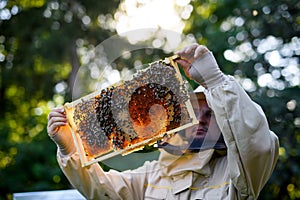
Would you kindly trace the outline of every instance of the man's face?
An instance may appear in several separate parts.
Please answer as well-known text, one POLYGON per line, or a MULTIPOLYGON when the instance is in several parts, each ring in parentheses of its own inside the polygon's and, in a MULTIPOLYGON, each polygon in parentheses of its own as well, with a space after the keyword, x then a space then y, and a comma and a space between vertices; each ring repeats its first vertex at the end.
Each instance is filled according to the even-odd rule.
POLYGON ((211 120, 212 112, 213 111, 209 108, 207 103, 205 99, 199 99, 195 100, 192 100, 191 102, 194 109, 195 114, 199 122, 200 123, 187 129, 186 130, 186 137, 190 142, 194 140, 203 140, 205 137, 209 128, 211 120))

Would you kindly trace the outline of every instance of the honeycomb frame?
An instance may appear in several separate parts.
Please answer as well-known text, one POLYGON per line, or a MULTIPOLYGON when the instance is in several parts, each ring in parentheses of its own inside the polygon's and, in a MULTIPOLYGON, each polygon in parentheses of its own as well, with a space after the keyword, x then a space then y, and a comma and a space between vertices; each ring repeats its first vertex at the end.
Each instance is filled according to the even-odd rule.
POLYGON ((104 89, 101 89, 87 95, 64 105, 65 110, 71 130, 75 145, 83 167, 105 160, 120 154, 125 155, 141 149, 146 145, 152 145, 158 140, 162 139, 166 136, 170 136, 176 132, 185 129, 198 123, 190 101, 190 97, 186 87, 186 83, 183 79, 177 64, 175 60, 180 58, 176 55, 156 62, 150 63, 146 69, 138 71, 131 80, 125 81, 121 81, 104 89), (152 99, 150 108, 147 103, 148 99, 152 99), (143 110, 147 110, 143 115, 143 110))

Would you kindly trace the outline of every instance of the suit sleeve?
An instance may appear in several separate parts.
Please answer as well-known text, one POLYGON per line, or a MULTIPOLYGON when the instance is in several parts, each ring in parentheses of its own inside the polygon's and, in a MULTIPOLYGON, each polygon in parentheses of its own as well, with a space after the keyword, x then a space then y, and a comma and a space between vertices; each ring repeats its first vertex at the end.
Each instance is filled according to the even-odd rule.
MULTIPOLYGON (((234 78, 223 74, 216 79, 204 81, 211 83, 206 88, 205 93, 207 101, 216 116, 216 120, 224 138, 228 150, 227 152, 231 178, 234 184, 243 197, 256 199, 265 184, 270 177, 273 171, 278 158, 278 154, 279 144, 277 136, 273 132, 269 130, 268 122, 263 111, 259 105, 252 101, 240 85, 236 82, 234 78)), ((198 72, 206 74, 214 67, 218 67, 212 54, 205 54, 204 59, 198 60, 196 67, 203 67, 198 72), (209 70, 204 70, 207 66, 209 70)), ((207 77, 209 75, 202 75, 207 77)))
POLYGON ((144 184, 146 173, 136 173, 138 170, 143 171, 143 167, 137 169, 134 173, 130 170, 122 172, 111 170, 108 172, 104 172, 100 165, 96 163, 86 167, 82 167, 81 164, 78 153, 74 153, 73 155, 66 155, 68 156, 61 155, 59 151, 57 155, 58 162, 63 172, 66 176, 72 185, 82 194, 88 199, 135 199, 139 198, 143 196, 144 184))

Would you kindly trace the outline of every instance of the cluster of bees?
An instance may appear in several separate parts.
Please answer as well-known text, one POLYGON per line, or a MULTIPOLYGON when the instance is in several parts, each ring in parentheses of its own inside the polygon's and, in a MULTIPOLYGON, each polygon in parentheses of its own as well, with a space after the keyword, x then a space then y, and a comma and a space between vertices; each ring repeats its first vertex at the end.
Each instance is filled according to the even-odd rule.
POLYGON ((158 61, 150 64, 146 69, 135 74, 132 80, 122 82, 117 85, 102 89, 99 94, 76 105, 73 118, 78 127, 78 132, 82 140, 87 156, 93 156, 111 150, 123 150, 135 144, 167 131, 178 127, 191 121, 189 117, 187 109, 184 103, 189 98, 185 88, 184 84, 179 81, 176 71, 173 67, 163 61, 158 61), (151 111, 153 115, 159 114, 162 116, 159 122, 152 122, 156 119, 151 118, 151 111))

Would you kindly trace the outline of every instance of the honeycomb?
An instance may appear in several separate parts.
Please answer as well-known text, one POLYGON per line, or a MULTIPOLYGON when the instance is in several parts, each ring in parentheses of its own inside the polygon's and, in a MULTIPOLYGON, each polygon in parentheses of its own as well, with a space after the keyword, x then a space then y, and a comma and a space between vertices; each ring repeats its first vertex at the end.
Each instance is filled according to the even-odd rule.
POLYGON ((188 93, 177 66, 174 61, 177 57, 171 57, 150 64, 147 68, 136 73, 131 80, 121 82, 104 89, 97 91, 70 103, 66 103, 64 107, 71 127, 76 146, 80 154, 80 157, 84 166, 106 159, 119 154, 125 155, 134 151, 136 151, 161 139, 167 134, 172 134, 177 131, 192 125, 197 121, 190 104, 188 93))

